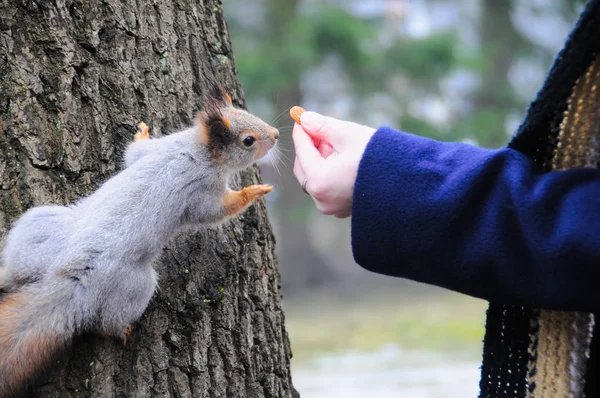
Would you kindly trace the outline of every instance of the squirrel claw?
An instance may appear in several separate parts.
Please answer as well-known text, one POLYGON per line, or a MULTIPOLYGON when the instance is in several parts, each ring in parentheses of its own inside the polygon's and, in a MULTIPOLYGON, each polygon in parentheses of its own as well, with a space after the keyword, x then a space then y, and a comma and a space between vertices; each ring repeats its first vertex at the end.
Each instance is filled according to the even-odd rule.
POLYGON ((148 126, 143 122, 138 123, 138 132, 135 133, 134 137, 134 141, 144 140, 150 138, 149 134, 149 130, 148 126))
POLYGON ((128 341, 133 331, 133 327, 130 325, 123 330, 121 337, 123 345, 123 347, 126 347, 128 341))

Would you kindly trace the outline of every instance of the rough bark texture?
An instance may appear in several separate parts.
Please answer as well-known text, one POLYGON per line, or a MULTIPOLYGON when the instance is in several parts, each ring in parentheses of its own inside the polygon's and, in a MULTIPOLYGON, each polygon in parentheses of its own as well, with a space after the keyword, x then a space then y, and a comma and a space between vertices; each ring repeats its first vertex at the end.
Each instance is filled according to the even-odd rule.
MULTIPOLYGON (((222 81, 239 105, 244 105, 234 66, 230 42, 219 1, 203 0, 122 1, 118 0, 0 0, 0 232, 3 236, 11 224, 28 207, 49 203, 67 203, 86 195, 118 170, 124 147, 132 138, 137 122, 144 120, 156 136, 191 125, 200 104, 203 74, 214 74, 222 81)), ((273 237, 263 202, 219 229, 179 237, 169 244, 157 268, 160 278, 159 289, 142 319, 137 324, 126 349, 112 341, 90 336, 83 336, 58 360, 28 395, 45 397, 297 397, 291 382, 289 341, 285 330, 273 237)), ((242 173, 235 183, 244 186, 259 180, 257 168, 242 173)))

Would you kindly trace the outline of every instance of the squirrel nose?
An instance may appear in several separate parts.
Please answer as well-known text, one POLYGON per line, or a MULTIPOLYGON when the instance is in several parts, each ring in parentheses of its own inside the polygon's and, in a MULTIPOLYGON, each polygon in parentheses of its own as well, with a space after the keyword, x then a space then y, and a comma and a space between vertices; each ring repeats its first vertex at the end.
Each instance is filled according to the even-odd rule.
POLYGON ((276 128, 273 135, 273 136, 276 141, 279 137, 279 132, 276 128))

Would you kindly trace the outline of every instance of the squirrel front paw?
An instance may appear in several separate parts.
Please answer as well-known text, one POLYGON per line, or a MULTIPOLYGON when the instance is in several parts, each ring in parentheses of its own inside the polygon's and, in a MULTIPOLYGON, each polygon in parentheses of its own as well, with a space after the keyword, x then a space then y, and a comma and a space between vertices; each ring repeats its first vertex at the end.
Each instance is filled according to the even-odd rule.
POLYGON ((262 185, 253 185, 246 187, 242 189, 242 192, 247 195, 251 198, 250 201, 253 201, 262 197, 273 190, 273 187, 269 185, 265 184, 260 184, 262 185))
POLYGON ((135 134, 134 137, 134 141, 144 140, 150 138, 149 133, 149 129, 147 125, 143 122, 138 123, 138 130, 135 134))
POLYGON ((265 195, 273 190, 272 186, 264 184, 259 185, 254 185, 248 186, 239 191, 230 191, 226 196, 224 200, 224 206, 225 206, 227 215, 231 216, 240 212, 248 206, 254 201, 261 198, 265 195))

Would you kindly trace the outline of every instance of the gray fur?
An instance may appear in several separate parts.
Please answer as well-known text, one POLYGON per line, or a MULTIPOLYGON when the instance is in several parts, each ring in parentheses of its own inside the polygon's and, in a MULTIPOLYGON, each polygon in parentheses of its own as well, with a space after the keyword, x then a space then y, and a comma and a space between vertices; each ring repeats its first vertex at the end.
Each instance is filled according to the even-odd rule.
POLYGON ((158 138, 133 142, 126 152, 124 162, 125 169, 107 181, 93 194, 69 206, 43 206, 30 209, 16 222, 7 237, 4 250, 4 285, 12 291, 27 290, 39 297, 51 297, 53 292, 60 292, 61 299, 53 303, 39 302, 28 306, 28 319, 35 319, 37 327, 67 334, 90 330, 117 336, 142 315, 155 290, 157 277, 152 265, 167 241, 184 228, 213 224, 224 221, 228 216, 222 202, 229 189, 226 182, 231 174, 250 165, 269 151, 277 137, 277 130, 244 111, 231 109, 225 112, 230 115, 233 131, 250 126, 261 134, 256 145, 246 149, 238 139, 227 150, 228 158, 215 161, 199 139, 201 126, 158 138))

